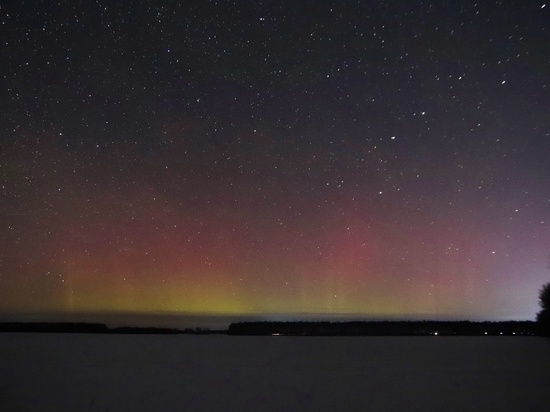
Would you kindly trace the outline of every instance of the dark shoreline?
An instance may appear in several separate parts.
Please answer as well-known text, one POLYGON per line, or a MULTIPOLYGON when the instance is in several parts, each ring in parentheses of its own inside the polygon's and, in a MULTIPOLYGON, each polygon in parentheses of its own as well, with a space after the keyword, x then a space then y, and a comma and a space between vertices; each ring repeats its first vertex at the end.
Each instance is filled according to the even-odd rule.
POLYGON ((537 323, 530 321, 472 322, 468 321, 353 321, 349 322, 249 322, 233 323, 229 326, 228 335, 291 336, 428 336, 432 335, 441 336, 534 336, 538 334, 537 323))
POLYGON ((161 334, 165 335, 186 334, 227 334, 227 331, 211 330, 206 328, 184 329, 152 327, 136 327, 132 326, 122 327, 109 327, 102 323, 70 322, 2 322, 0 325, 0 332, 46 333, 83 333, 106 334, 161 334))
POLYGON ((536 321, 484 321, 480 322, 462 321, 355 321, 339 322, 317 321, 256 321, 230 323, 228 330, 211 330, 207 328, 188 328, 184 329, 153 327, 109 327, 102 323, 68 322, 0 322, 0 332, 61 333, 129 334, 158 334, 167 335, 186 334, 201 335, 220 334, 236 336, 431 336, 535 336, 539 335, 536 321))

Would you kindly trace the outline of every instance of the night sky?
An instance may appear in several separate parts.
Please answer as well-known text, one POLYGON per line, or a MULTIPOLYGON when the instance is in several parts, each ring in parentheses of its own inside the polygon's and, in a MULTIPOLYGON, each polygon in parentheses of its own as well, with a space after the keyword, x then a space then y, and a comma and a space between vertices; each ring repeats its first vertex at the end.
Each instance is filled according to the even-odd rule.
POLYGON ((1 60, 0 163, 0 314, 140 313, 233 315, 354 317, 385 319, 533 319, 538 309, 538 289, 549 280, 550 230, 550 5, 540 1, 123 1, 3 1, 0 7, 1 60))

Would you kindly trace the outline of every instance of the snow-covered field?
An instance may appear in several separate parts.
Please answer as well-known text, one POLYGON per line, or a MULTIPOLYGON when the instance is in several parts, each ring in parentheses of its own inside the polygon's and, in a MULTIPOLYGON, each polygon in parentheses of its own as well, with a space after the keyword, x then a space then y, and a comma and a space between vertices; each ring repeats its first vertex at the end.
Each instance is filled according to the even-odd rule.
POLYGON ((258 337, 169 335, 20 334, 4 333, 0 335, 0 411, 7 411, 257 411, 347 411, 547 411, 550 404, 550 340, 532 337, 258 337))

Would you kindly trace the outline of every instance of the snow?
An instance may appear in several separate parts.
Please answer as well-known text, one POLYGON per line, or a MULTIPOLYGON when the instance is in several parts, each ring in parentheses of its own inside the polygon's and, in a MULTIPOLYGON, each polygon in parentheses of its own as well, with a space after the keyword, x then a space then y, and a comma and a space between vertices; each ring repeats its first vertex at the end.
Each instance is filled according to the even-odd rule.
POLYGON ((295 411, 363 410, 376 411, 424 411, 428 410, 467 411, 497 410, 502 411, 544 411, 550 402, 550 340, 532 337, 245 337, 219 335, 121 335, 1 333, 0 338, 0 411, 157 411, 193 410, 216 411, 238 410, 295 411))

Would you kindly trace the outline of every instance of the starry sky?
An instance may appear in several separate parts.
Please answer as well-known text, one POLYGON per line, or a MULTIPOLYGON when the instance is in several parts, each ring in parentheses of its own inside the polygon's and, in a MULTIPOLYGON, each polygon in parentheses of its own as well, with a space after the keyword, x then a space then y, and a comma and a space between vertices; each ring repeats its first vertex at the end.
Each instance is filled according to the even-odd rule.
POLYGON ((186 315, 292 317, 311 316, 398 319, 535 319, 538 291, 550 278, 550 118, 549 114, 550 6, 541 1, 213 1, 7 1, 0 5, 1 60, 0 165, 0 314, 47 314, 121 313, 186 315))

